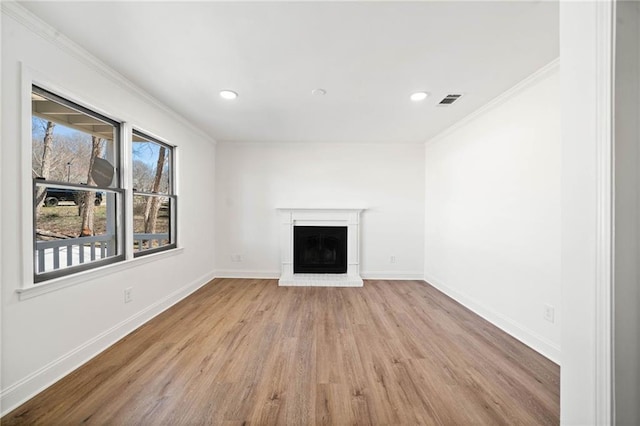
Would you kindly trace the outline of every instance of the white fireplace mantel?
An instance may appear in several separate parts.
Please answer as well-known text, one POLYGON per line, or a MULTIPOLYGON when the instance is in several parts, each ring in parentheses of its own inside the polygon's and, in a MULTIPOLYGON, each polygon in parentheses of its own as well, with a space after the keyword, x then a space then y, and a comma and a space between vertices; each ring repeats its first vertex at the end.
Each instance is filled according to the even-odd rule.
POLYGON ((358 287, 363 286, 363 281, 359 274, 360 222, 360 213, 365 209, 361 208, 278 208, 281 220, 281 276, 279 280, 279 286, 325 286, 358 287), (294 226, 347 226, 347 274, 293 274, 293 230, 294 226))

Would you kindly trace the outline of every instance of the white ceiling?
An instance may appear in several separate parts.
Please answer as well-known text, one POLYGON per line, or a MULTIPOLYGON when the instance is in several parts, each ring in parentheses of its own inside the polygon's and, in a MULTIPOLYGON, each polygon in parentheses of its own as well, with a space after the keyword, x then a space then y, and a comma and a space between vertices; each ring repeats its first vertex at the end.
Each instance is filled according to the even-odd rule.
POLYGON ((73 2, 23 2, 25 7, 219 141, 370 142, 424 142, 558 57, 558 2, 228 2, 73 2), (451 107, 434 106, 448 93, 463 93, 464 97, 451 107), (239 92, 239 99, 227 102, 217 95, 220 89, 231 89, 239 92), (410 93, 423 90, 432 93, 422 104, 409 101, 410 93), (313 96, 311 89, 325 88, 326 96, 313 96))

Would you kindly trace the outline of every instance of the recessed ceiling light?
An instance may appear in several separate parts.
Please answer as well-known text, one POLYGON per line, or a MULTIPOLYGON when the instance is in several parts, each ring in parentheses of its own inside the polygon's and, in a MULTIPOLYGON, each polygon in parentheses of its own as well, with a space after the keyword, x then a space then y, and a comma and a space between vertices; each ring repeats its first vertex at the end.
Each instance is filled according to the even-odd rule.
POLYGON ((412 94, 411 94, 410 98, 411 100, 416 102, 421 101, 427 98, 428 97, 428 93, 426 92, 416 92, 412 94))
POLYGON ((239 96, 238 95, 236 92, 229 90, 221 90, 219 93, 222 98, 230 100, 235 99, 239 96))
POLYGON ((316 95, 321 96, 326 94, 327 93, 326 90, 319 88, 315 89, 314 89, 310 92, 314 95, 316 95))

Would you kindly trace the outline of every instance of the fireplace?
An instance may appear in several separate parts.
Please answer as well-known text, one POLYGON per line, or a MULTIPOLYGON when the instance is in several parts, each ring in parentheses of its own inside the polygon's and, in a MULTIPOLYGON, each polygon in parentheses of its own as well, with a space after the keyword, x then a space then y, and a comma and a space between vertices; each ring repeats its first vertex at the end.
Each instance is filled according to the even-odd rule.
POLYGON ((282 267, 279 286, 341 286, 360 287, 364 284, 359 272, 360 234, 360 214, 363 209, 357 208, 279 208, 281 232, 281 261, 282 267))
POLYGON ((294 243, 293 247, 294 259, 294 273, 323 273, 342 274, 347 272, 347 227, 327 226, 294 226, 294 243))

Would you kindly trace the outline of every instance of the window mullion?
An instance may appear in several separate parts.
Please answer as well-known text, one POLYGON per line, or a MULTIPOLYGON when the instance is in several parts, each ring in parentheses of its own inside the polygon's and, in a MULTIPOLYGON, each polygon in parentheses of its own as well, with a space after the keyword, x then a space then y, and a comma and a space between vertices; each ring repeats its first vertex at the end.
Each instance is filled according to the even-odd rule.
POLYGON ((125 255, 128 260, 134 258, 133 241, 134 228, 133 209, 133 169, 132 165, 133 161, 132 154, 133 126, 129 123, 123 123, 121 127, 122 131, 121 139, 122 141, 121 162, 122 166, 121 175, 122 183, 125 190, 124 197, 124 206, 125 208, 123 229, 125 230, 123 243, 125 255))

